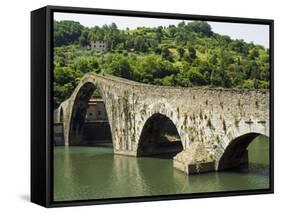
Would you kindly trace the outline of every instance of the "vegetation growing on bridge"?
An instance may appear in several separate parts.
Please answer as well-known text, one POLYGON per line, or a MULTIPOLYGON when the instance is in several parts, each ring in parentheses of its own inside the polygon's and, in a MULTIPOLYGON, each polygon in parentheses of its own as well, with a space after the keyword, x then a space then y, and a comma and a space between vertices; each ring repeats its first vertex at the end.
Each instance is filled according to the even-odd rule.
POLYGON ((167 27, 142 27, 135 29, 130 29, 120 30, 114 23, 100 27, 87 28, 77 22, 71 21, 55 21, 54 26, 54 90, 55 108, 61 102, 70 96, 81 77, 87 72, 106 73, 140 82, 159 85, 178 86, 182 86, 186 87, 197 86, 223 87, 230 88, 268 88, 269 84, 269 50, 261 46, 251 43, 247 43, 242 40, 234 40, 227 36, 214 33, 208 23, 200 21, 190 22, 180 22, 177 26, 171 25, 167 27), (100 40, 105 41, 108 47, 108 51, 104 53, 98 53, 93 51, 90 47, 90 42, 100 40))

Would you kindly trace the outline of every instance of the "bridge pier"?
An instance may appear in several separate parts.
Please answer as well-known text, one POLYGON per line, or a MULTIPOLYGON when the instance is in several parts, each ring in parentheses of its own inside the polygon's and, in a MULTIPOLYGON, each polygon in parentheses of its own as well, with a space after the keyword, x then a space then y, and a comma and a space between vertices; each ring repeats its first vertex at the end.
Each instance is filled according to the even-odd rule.
POLYGON ((173 166, 174 168, 183 172, 188 175, 194 174, 198 174, 208 172, 214 171, 216 170, 215 165, 216 165, 214 160, 210 158, 208 153, 205 147, 205 145, 199 142, 194 142, 187 148, 181 152, 176 155, 173 159, 173 166))
POLYGON ((188 175, 197 174, 208 172, 216 171, 215 166, 215 161, 200 163, 187 163, 181 162, 175 159, 173 161, 173 167, 178 170, 183 172, 184 173, 188 175))

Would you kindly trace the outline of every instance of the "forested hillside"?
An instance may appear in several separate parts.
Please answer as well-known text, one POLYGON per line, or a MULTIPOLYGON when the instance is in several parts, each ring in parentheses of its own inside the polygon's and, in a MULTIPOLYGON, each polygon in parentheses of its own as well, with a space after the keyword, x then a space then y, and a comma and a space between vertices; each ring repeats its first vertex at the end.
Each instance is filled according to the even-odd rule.
POLYGON ((54 21, 54 90, 55 108, 62 101, 69 97, 81 77, 87 72, 106 73, 145 83, 161 85, 190 87, 197 86, 235 88, 269 88, 269 50, 261 46, 251 43, 247 43, 242 40, 233 40, 229 36, 217 34, 213 32, 210 25, 206 22, 199 21, 189 22, 180 22, 177 26, 171 25, 167 27, 140 27, 136 29, 130 29, 120 30, 114 23, 100 27, 97 26, 90 28, 82 26, 80 23, 72 21, 54 21), (108 45, 108 50, 104 53, 99 53, 92 50, 90 45, 92 41, 103 41, 108 45))

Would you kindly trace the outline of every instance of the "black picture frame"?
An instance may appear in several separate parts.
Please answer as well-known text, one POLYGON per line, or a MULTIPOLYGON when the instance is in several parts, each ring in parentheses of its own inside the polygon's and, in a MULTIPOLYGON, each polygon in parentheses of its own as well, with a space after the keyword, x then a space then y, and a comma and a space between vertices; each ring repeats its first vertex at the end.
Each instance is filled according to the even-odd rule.
POLYGON ((259 19, 232 17, 210 16, 152 12, 103 9, 55 6, 47 6, 31 12, 31 201, 45 207, 55 207, 84 205, 105 204, 152 201, 185 199, 245 195, 263 194, 274 193, 274 88, 274 21, 267 19, 259 19), (52 107, 53 103, 52 98, 53 70, 53 30, 53 12, 61 12, 87 14, 116 15, 123 16, 159 18, 197 20, 236 23, 245 23, 270 25, 270 108, 270 189, 237 191, 197 193, 155 196, 129 197, 122 198, 73 201, 53 202, 53 153, 51 140, 53 131, 52 128, 52 107))

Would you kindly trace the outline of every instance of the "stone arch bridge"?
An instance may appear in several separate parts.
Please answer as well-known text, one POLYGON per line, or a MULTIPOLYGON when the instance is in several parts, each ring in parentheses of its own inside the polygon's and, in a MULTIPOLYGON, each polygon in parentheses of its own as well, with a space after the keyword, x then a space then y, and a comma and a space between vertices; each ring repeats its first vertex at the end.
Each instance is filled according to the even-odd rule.
POLYGON ((170 120, 176 129, 182 145, 182 149, 173 159, 174 167, 188 174, 231 168, 247 161, 248 156, 247 147, 254 138, 259 135, 269 136, 269 90, 243 90, 194 87, 190 88, 181 88, 149 85, 107 75, 100 75, 88 73, 81 80, 70 97, 59 106, 55 113, 54 121, 63 121, 64 141, 65 146, 74 145, 81 140, 81 130, 84 120, 88 101, 96 89, 99 90, 104 101, 112 136, 114 154, 137 156, 149 154, 149 149, 145 149, 152 141, 143 137, 149 120, 159 120, 154 124, 161 128, 163 118, 170 120))

